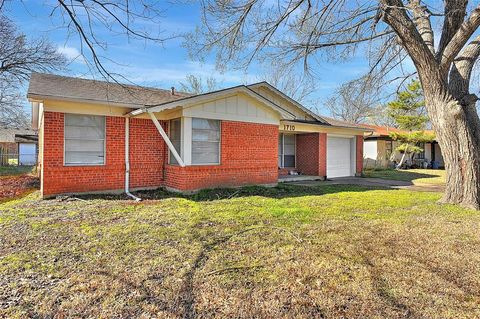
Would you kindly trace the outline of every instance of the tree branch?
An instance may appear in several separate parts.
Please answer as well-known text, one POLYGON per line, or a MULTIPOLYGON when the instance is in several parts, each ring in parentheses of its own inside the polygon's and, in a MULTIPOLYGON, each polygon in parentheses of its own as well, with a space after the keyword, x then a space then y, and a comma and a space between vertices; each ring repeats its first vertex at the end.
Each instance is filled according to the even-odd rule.
POLYGON ((468 44, 455 59, 449 76, 450 81, 449 82, 452 93, 457 99, 461 100, 464 96, 468 94, 469 90, 471 75, 474 66, 476 62, 480 55, 480 34, 468 44))
POLYGON ((417 27, 417 29, 428 48, 432 54, 435 54, 434 43, 434 35, 431 24, 430 17, 430 13, 426 6, 420 4, 420 0, 411 0, 409 5, 412 9, 414 17, 414 21, 417 27))
POLYGON ((444 19, 442 31, 438 49, 437 52, 437 61, 438 61, 446 47, 460 27, 466 15, 466 8, 469 0, 445 0, 444 13, 444 19))
POLYGON ((439 58, 441 71, 446 73, 449 69, 451 64, 457 55, 472 35, 478 28, 480 25, 480 5, 473 10, 468 19, 463 22, 455 34, 445 48, 442 54, 439 58))
POLYGON ((427 66, 436 67, 431 63, 435 63, 433 54, 427 45, 413 22, 407 14, 406 10, 401 0, 381 0, 384 21, 393 28, 400 38, 405 49, 409 54, 417 68, 423 68, 427 66))

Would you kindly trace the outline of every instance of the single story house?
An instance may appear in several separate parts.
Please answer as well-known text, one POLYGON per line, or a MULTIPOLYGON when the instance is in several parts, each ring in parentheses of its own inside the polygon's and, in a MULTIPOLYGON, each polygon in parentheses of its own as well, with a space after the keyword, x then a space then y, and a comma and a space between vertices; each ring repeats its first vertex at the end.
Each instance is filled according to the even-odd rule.
MULTIPOLYGON (((399 142, 391 140, 390 133, 398 132, 402 132, 401 130, 391 127, 363 124, 361 125, 372 130, 371 132, 366 132, 364 136, 364 168, 372 168, 376 167, 381 168, 392 167, 394 166, 394 162, 399 163, 403 154, 394 150, 399 146, 399 142)), ((430 143, 423 143, 419 146, 425 151, 413 155, 413 163, 411 163, 423 168, 426 164, 429 167, 440 168, 444 168, 444 163, 441 150, 438 142, 434 140, 430 143)))
POLYGON ((32 123, 39 131, 39 170, 41 177, 41 191, 44 198, 60 194, 123 191, 160 187, 183 192, 190 192, 205 188, 259 184, 276 184, 282 175, 297 174, 328 178, 361 174, 363 162, 363 136, 369 129, 341 122, 332 123, 314 113, 266 82, 237 86, 204 94, 194 95, 168 90, 127 85, 47 74, 33 73, 30 80, 27 96, 32 105, 32 123))
POLYGON ((0 128, 0 166, 13 165, 35 165, 37 157, 37 140, 38 142, 37 132, 29 128, 0 128))

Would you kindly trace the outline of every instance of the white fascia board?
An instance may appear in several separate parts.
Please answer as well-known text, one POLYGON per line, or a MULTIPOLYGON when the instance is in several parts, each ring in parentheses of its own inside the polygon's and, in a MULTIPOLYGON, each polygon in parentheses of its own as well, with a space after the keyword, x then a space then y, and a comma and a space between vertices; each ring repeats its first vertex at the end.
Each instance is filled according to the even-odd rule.
POLYGON ((360 132, 364 133, 366 132, 370 132, 373 130, 366 128, 356 127, 338 126, 329 124, 317 123, 311 123, 295 121, 282 120, 280 124, 297 125, 303 125, 315 127, 319 127, 323 128, 328 132, 329 129, 334 129, 338 130, 343 129, 341 130, 360 132))
POLYGON ((73 102, 90 104, 94 104, 103 105, 111 107, 121 107, 128 108, 137 109, 143 106, 142 104, 133 104, 110 101, 92 99, 88 99, 69 97, 56 96, 46 95, 41 95, 35 94, 29 93, 31 94, 27 94, 27 99, 30 101, 38 101, 51 100, 60 101, 73 102))

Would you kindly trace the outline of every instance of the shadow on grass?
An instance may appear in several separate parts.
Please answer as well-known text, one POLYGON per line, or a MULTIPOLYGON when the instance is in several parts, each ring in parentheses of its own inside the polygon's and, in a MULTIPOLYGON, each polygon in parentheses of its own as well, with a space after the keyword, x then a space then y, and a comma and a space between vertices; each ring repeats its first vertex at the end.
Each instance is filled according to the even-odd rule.
POLYGON ((414 180, 425 178, 426 179, 433 178, 437 178, 441 177, 441 174, 437 173, 433 170, 434 171, 428 171, 432 173, 430 174, 420 173, 415 171, 409 170, 380 169, 378 170, 373 169, 364 171, 365 177, 374 178, 378 178, 394 180, 404 181, 413 183, 414 180))
MULTIPOLYGON (((298 197, 313 195, 320 195, 344 192, 358 192, 376 190, 385 190, 389 187, 377 186, 343 185, 331 185, 305 186, 286 184, 280 184, 274 187, 254 186, 247 186, 239 188, 219 188, 202 190, 194 194, 182 194, 168 191, 162 188, 151 190, 134 192, 134 194, 144 200, 159 200, 169 198, 183 198, 199 202, 245 197, 257 196, 281 199, 281 198, 298 197)), ((103 194, 93 194, 89 195, 80 195, 76 197, 83 199, 96 199, 113 200, 132 199, 124 194, 111 195, 103 194)))

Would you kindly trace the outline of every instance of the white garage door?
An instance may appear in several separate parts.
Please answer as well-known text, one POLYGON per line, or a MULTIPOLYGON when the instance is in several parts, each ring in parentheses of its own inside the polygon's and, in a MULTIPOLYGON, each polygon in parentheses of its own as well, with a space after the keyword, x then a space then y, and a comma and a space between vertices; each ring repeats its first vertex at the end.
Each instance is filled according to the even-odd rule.
POLYGON ((342 177, 348 176, 352 176, 352 155, 351 151, 352 147, 352 138, 334 137, 327 136, 327 178, 342 177))
POLYGON ((30 143, 23 143, 19 144, 19 157, 20 165, 34 165, 36 162, 36 144, 30 143))

